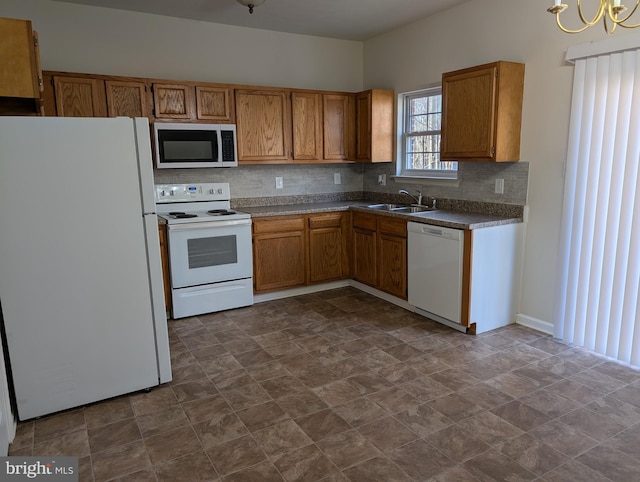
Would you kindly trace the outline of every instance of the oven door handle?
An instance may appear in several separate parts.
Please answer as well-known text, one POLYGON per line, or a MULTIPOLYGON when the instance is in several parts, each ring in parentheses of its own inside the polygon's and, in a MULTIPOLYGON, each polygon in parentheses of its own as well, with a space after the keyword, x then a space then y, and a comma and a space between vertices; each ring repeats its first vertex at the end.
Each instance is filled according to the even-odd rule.
POLYGON ((179 231, 201 229, 205 229, 225 227, 251 225, 252 223, 251 219, 241 219, 237 220, 226 220, 201 222, 197 222, 177 224, 169 224, 168 226, 169 230, 174 231, 179 231))

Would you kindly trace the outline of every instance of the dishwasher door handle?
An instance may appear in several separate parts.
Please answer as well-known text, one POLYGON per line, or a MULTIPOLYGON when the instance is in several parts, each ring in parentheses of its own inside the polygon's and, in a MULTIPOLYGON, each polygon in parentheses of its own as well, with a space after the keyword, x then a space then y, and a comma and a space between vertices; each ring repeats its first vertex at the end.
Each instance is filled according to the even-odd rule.
POLYGON ((442 236, 444 235, 443 230, 439 229, 436 229, 428 227, 423 227, 421 231, 426 234, 428 234, 438 236, 442 236))
POLYGON ((421 228, 419 235, 421 234, 431 236, 443 238, 451 240, 459 241, 462 239, 463 235, 461 230, 457 230, 442 228, 440 229, 432 227, 426 226, 421 228))

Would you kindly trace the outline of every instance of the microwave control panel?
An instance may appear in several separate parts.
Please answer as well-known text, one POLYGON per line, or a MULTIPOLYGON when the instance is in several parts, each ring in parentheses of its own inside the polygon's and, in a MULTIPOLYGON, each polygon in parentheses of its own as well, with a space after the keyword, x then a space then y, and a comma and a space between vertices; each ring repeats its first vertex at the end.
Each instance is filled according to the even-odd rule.
POLYGON ((235 161, 235 151, 234 130, 221 130, 220 134, 221 136, 221 143, 222 161, 235 161))

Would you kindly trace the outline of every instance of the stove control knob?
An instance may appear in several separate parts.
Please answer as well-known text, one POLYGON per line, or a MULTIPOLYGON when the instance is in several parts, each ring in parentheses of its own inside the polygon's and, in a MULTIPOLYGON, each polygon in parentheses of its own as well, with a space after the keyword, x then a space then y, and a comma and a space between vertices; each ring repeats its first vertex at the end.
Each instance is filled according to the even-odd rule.
POLYGON ((210 189, 209 192, 211 194, 215 194, 215 189, 210 189))
POLYGON ((221 188, 220 187, 217 191, 218 194, 223 194, 223 189, 221 188))

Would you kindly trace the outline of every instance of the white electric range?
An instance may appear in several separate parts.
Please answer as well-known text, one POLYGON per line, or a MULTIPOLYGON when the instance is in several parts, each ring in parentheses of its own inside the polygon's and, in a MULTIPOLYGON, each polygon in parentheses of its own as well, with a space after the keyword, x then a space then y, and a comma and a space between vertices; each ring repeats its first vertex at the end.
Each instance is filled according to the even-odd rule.
POLYGON ((253 305, 253 296, 251 226, 250 214, 232 210, 230 206, 230 187, 228 183, 199 183, 195 184, 155 185, 156 211, 161 222, 166 223, 168 230, 168 245, 173 319, 253 305))

